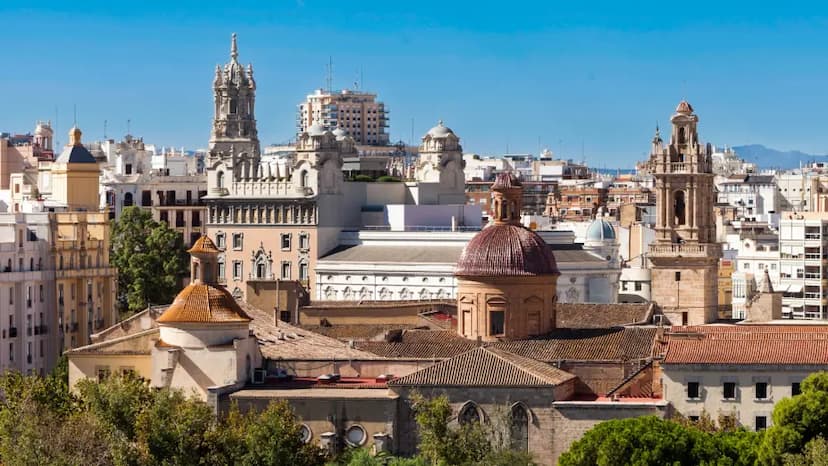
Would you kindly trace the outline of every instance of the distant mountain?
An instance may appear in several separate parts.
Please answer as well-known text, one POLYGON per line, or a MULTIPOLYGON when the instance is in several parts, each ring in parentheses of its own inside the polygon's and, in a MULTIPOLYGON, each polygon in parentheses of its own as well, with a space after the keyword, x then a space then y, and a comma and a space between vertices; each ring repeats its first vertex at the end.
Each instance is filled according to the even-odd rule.
POLYGON ((734 146, 733 150, 744 160, 755 163, 761 168, 781 168, 785 169, 794 168, 798 168, 800 164, 804 165, 815 161, 828 162, 828 155, 818 155, 805 153, 797 150, 782 151, 766 147, 759 144, 750 144, 752 145, 734 146))

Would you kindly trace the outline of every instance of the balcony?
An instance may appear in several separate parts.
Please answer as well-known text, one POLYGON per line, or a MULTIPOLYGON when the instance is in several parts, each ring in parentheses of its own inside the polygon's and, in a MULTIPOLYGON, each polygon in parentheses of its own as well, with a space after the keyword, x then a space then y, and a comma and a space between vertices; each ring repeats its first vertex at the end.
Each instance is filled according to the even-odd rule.
POLYGON ((721 246, 718 244, 680 244, 676 243, 668 244, 662 244, 654 243, 650 245, 650 256, 692 257, 718 257, 721 253, 721 246))

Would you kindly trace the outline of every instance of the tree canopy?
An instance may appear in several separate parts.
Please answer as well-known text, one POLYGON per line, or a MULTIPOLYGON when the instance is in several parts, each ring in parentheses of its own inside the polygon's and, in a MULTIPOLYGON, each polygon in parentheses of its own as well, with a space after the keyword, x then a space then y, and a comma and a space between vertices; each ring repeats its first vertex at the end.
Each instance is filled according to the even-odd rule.
POLYGON ((119 219, 113 223, 112 230, 110 263, 118 269, 118 301, 123 311, 136 312, 146 308, 150 303, 166 304, 171 302, 179 290, 180 279, 188 270, 188 260, 181 235, 164 223, 154 221, 150 212, 137 206, 129 206, 122 211, 119 219))

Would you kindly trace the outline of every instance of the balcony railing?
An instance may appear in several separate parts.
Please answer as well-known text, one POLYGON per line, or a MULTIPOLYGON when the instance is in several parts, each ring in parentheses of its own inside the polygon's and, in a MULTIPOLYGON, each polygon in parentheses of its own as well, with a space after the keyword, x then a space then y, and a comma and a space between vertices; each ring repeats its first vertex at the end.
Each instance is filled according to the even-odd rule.
POLYGON ((703 257, 718 254, 721 248, 721 246, 717 244, 656 244, 650 244, 650 255, 670 255, 694 257, 703 257))

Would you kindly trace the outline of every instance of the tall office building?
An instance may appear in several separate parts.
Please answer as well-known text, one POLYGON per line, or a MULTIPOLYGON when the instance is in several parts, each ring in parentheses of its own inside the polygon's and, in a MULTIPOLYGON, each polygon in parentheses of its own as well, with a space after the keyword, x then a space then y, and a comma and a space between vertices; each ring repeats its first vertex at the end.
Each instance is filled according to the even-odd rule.
POLYGON ((352 90, 326 91, 318 89, 315 93, 308 95, 305 102, 299 104, 297 123, 299 135, 308 130, 314 123, 318 123, 324 128, 332 131, 338 128, 344 130, 345 134, 353 138, 358 145, 389 145, 389 136, 384 129, 388 127, 388 120, 387 111, 384 103, 377 101, 377 94, 352 90))

